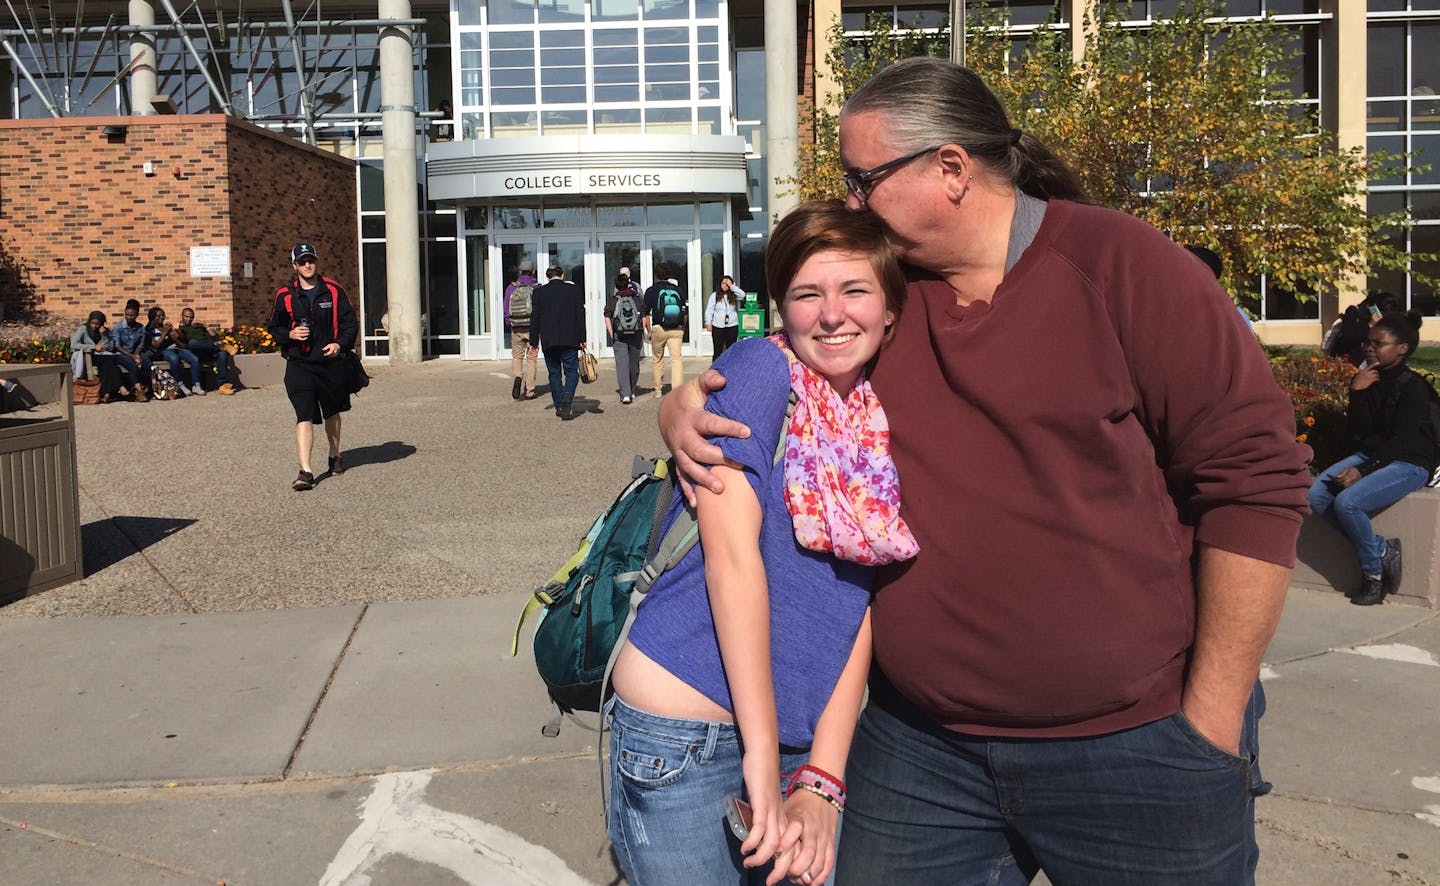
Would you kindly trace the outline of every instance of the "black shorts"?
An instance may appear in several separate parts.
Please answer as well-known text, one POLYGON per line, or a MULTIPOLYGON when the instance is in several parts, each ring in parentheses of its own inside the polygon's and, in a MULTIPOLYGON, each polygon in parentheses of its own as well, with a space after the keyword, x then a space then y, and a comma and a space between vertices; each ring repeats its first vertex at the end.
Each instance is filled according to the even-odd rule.
POLYGON ((346 373, 344 360, 338 357, 323 362, 287 361, 284 381, 287 395, 294 409, 297 423, 309 421, 314 424, 321 424, 325 418, 350 410, 350 395, 345 391, 346 373))

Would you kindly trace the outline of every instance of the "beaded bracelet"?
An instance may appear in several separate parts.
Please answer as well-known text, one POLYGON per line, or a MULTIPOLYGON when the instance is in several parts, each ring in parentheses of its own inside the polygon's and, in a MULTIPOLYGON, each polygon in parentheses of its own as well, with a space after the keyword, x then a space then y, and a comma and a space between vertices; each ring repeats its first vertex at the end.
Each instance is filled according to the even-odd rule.
POLYGON ((823 789, 813 784, 803 782, 794 784, 793 783, 792 787, 818 795, 827 802, 839 812, 843 814, 844 808, 844 802, 843 797, 839 798, 832 796, 823 789))

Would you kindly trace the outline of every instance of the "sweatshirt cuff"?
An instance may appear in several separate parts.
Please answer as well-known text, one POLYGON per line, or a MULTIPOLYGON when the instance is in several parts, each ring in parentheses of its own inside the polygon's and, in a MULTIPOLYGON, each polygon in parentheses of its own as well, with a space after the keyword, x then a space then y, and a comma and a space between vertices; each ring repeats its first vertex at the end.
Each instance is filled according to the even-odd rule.
POLYGON ((1201 518, 1195 536, 1197 542, 1239 555, 1293 569, 1296 559, 1296 545, 1303 517, 1301 512, 1289 508, 1237 505, 1226 505, 1209 510, 1201 518))

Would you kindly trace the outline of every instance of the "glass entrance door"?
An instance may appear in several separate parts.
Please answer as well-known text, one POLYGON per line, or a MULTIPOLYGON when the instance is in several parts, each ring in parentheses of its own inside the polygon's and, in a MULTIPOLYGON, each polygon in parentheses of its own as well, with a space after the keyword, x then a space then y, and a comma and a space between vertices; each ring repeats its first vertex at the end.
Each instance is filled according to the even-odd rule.
POLYGON ((689 267, 689 247, 692 240, 689 236, 653 235, 647 238, 649 242, 649 262, 646 273, 648 285, 654 282, 655 271, 662 262, 670 263, 675 273, 675 278, 683 286, 688 299, 687 316, 684 339, 686 353, 690 352, 689 345, 694 335, 693 330, 704 309, 703 297, 698 302, 690 280, 689 267))
POLYGON ((636 236, 621 237, 601 237, 601 258, 603 271, 595 289, 599 290, 598 309, 591 309, 592 316, 591 322, 593 340, 597 345, 603 343, 603 349, 597 349, 597 353, 602 353, 607 356, 613 355, 613 339, 607 334, 604 319, 604 308, 614 290, 615 280, 622 268, 627 268, 637 290, 644 291, 640 281, 642 253, 642 240, 636 236))

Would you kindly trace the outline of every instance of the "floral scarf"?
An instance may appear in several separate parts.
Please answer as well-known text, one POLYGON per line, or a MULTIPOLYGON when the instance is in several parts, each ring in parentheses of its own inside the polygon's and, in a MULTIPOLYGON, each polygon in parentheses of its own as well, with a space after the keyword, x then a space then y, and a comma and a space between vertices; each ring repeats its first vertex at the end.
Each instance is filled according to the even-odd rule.
POLYGON ((862 378, 847 398, 842 398, 825 378, 798 360, 783 332, 768 337, 786 355, 797 403, 788 425, 784 465, 785 495, 795 534, 802 547, 866 565, 880 565, 917 556, 919 546, 899 513, 899 480, 889 453, 889 432, 887 418, 867 379, 862 378))

